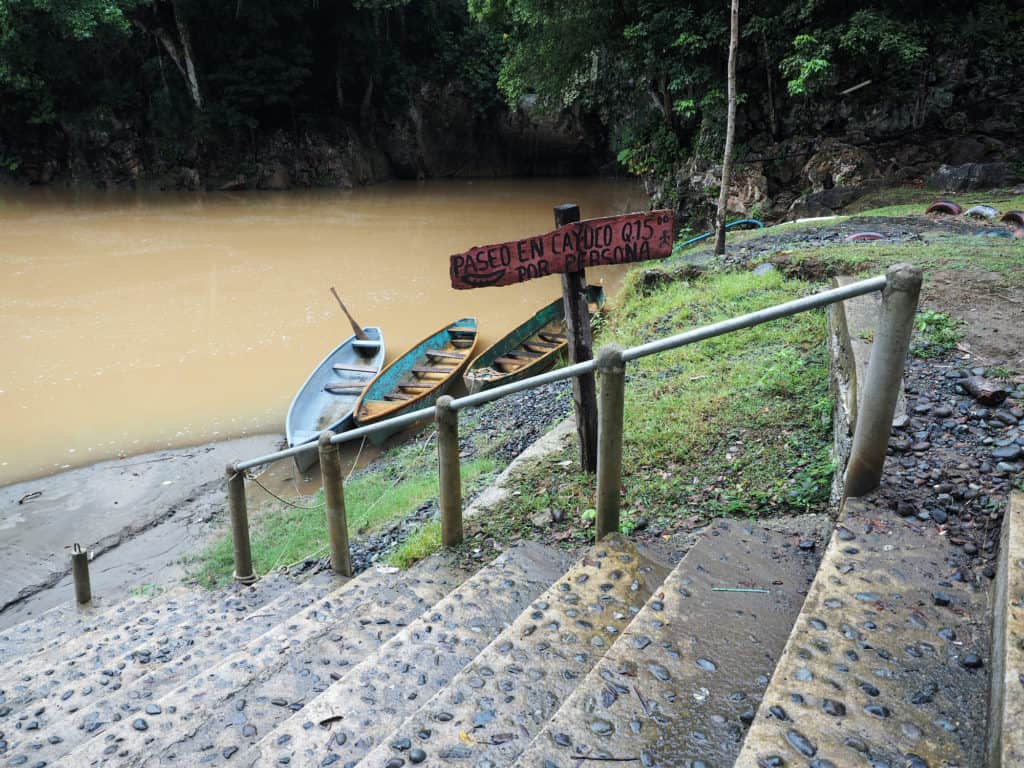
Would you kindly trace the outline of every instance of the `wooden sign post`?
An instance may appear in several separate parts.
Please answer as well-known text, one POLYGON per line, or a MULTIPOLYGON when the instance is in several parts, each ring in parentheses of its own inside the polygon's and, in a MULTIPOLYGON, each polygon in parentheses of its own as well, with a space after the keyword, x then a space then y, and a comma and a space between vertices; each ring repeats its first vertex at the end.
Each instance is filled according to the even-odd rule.
MULTIPOLYGON (((593 350, 592 330, 585 292, 586 287, 585 270, 581 267, 576 270, 563 272, 561 278, 570 364, 593 359, 593 350)), ((573 396, 581 465, 587 473, 595 473, 597 468, 598 421, 595 376, 592 372, 572 379, 573 396)), ((554 208, 554 218, 556 229, 580 221, 579 207, 574 204, 562 204, 554 208)))
MULTIPOLYGON (((578 205, 564 204, 554 207, 555 231, 507 243, 476 247, 450 257, 450 275, 453 289, 464 289, 509 285, 561 273, 570 363, 592 360, 592 332, 585 294, 585 267, 629 263, 667 257, 671 253, 673 242, 673 218, 671 212, 664 210, 581 221, 578 205)), ((574 403, 582 466, 592 474, 597 468, 597 413, 595 380, 593 373, 573 378, 574 403)))

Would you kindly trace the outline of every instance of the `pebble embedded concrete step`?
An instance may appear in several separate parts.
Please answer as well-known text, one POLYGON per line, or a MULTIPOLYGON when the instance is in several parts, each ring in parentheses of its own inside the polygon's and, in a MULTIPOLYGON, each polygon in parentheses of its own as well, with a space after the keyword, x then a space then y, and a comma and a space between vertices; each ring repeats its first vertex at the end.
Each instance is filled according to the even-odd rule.
POLYGON ((194 590, 179 592, 168 600, 156 600, 152 608, 126 623, 98 627, 93 631, 71 638, 21 663, 8 663, 0 675, 0 691, 4 691, 11 713, 0 715, 0 723, 19 709, 55 694, 60 696, 68 684, 91 674, 98 675, 96 684, 105 689, 130 666, 124 657, 132 650, 188 634, 197 616, 217 617, 223 626, 240 621, 247 615, 259 610, 273 597, 281 593, 280 584, 292 585, 293 581, 279 574, 251 587, 233 586, 216 591, 194 590))
POLYGON ((399 575, 388 569, 369 569, 306 609, 190 679, 178 678, 178 686, 158 698, 147 690, 149 678, 139 679, 131 691, 120 691, 74 717, 73 728, 65 728, 66 737, 79 733, 73 744, 63 743, 65 753, 73 746, 75 750, 59 759, 61 768, 80 768, 100 766, 142 766, 164 747, 188 737, 218 712, 233 710, 240 721, 245 715, 245 690, 307 655, 327 660, 321 671, 327 675, 359 662, 464 579, 465 574, 442 557, 434 557, 399 575))
POLYGON ((736 768, 807 765, 824 768, 864 765, 921 768, 977 768, 984 765, 988 672, 984 667, 990 636, 987 590, 981 586, 951 580, 950 548, 936 528, 911 518, 900 518, 868 497, 848 500, 820 568, 736 762, 736 768))
MULTIPOLYGON (((565 571, 569 564, 567 554, 529 541, 508 550, 433 607, 301 710, 273 731, 265 730, 252 755, 243 755, 242 764, 279 765, 284 757, 293 765, 345 764, 360 759, 398 724, 443 687, 565 571)), ((230 724, 217 719, 216 728, 235 743, 244 741, 230 724)), ((224 738, 217 738, 214 751, 223 754, 224 738)), ((194 764, 197 756, 192 753, 184 764, 194 764)))
POLYGON ((426 766, 461 764, 474 766, 505 765, 513 762, 664 581, 669 569, 617 534, 611 534, 589 550, 560 580, 542 595, 445 687, 380 743, 360 764, 376 768, 405 761, 426 766))
POLYGON ((730 766, 735 759, 744 734, 784 646, 816 570, 818 557, 795 546, 796 537, 735 522, 722 522, 697 541, 624 632, 580 684, 515 764, 524 768, 575 768, 584 759, 627 761, 644 768, 690 766, 730 766), (717 591, 713 589, 751 588, 768 591, 750 593, 717 591))
POLYGON ((92 633, 146 629, 149 620, 157 616, 169 605, 198 604, 201 598, 200 591, 182 587, 176 587, 156 595, 131 597, 113 606, 97 603, 80 606, 72 604, 55 607, 36 617, 31 618, 0 632, 0 661, 4 678, 12 671, 60 648, 70 640, 80 639, 92 633), (142 627, 137 626, 139 619, 143 620, 142 627))
MULTIPOLYGON (((185 621, 168 629, 168 634, 138 646, 130 641, 113 641, 98 644, 49 668, 35 690, 41 694, 19 706, 0 720, 0 725, 13 722, 17 736, 9 739, 9 751, 16 755, 20 748, 36 739, 60 733, 67 724, 60 719, 84 708, 102 706, 99 701, 123 689, 131 695, 136 681, 145 677, 146 692, 153 696, 198 673, 328 594, 346 580, 326 572, 298 583, 272 601, 263 604, 259 587, 245 592, 253 598, 252 602, 240 601, 233 597, 212 606, 197 606, 185 621)), ((216 597, 208 592, 211 602, 216 597)))
POLYGON ((1005 517, 999 569, 996 585, 997 592, 993 644, 991 725, 988 768, 1019 768, 1024 765, 1024 632, 1024 493, 1011 493, 1008 512, 1005 517))
MULTIPOLYGON (((112 605, 98 600, 82 606, 69 602, 59 605, 0 631, 0 665, 6 666, 10 663, 23 663, 31 657, 61 645, 69 637, 82 635, 99 627, 107 627, 116 623, 125 623, 151 609, 155 598, 138 595, 112 605)), ((184 588, 176 588, 172 591, 177 595, 182 595, 189 591, 184 588)), ((170 590, 159 597, 170 597, 170 590)))

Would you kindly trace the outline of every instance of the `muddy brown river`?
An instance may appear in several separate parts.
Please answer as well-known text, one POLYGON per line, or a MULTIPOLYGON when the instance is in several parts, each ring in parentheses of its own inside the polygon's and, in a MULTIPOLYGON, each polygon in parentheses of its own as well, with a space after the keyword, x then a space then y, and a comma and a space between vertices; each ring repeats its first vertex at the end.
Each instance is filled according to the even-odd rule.
MULTIPOLYGON (((390 358, 442 325, 463 315, 479 318, 482 344, 492 341, 560 294, 557 275, 510 287, 455 291, 449 287, 448 255, 471 247, 551 230, 553 204, 576 201, 586 218, 644 209, 647 201, 638 185, 625 180, 565 180, 485 180, 387 184, 359 190, 270 193, 80 193, 18 188, 0 188, 0 486, 120 455, 282 429, 289 401, 314 365, 351 331, 328 290, 333 284, 361 324, 382 326, 390 358)), ((623 267, 592 269, 587 277, 614 289, 623 267)))

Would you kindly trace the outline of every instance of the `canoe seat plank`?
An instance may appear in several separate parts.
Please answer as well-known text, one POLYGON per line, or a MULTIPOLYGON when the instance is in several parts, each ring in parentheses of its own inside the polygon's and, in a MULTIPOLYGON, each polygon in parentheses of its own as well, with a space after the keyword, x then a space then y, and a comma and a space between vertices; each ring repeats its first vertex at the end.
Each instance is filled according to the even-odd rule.
POLYGON ((562 343, 567 342, 567 336, 560 334, 543 332, 539 334, 540 338, 546 341, 556 343, 562 343))
POLYGON ((453 368, 449 367, 416 366, 411 369, 412 373, 417 374, 450 374, 453 370, 453 368))
POLYGON ((466 357, 465 353, 445 351, 441 350, 426 350, 425 354, 430 358, 453 359, 460 360, 466 357))
POLYGON ((409 395, 405 395, 395 392, 393 393, 388 393, 383 396, 385 400, 410 400, 413 398, 409 395))
POLYGON ((337 371, 352 371, 376 374, 379 370, 372 366, 344 363, 346 364, 339 363, 333 364, 333 369, 337 371))
POLYGON ((325 385, 325 389, 350 388, 357 388, 361 389, 366 387, 369 382, 368 381, 348 380, 339 380, 337 381, 329 382, 325 385))
POLYGON ((476 329, 471 327, 451 327, 447 329, 450 334, 471 335, 476 335, 476 329))
POLYGON ((552 345, 535 342, 524 342, 522 346, 525 349, 536 352, 547 353, 557 348, 557 345, 552 345))
POLYGON ((329 383, 324 386, 324 391, 334 394, 344 394, 342 393, 358 394, 365 388, 365 384, 350 385, 339 382, 335 383, 329 383))
POLYGON ((455 347, 464 348, 472 347, 474 344, 474 339, 470 338, 463 339, 461 338, 453 338, 450 340, 450 344, 455 347))
POLYGON ((511 357, 520 357, 528 359, 535 359, 542 356, 541 354, 536 352, 531 352, 520 349, 515 349, 506 353, 506 356, 511 357))
POLYGON ((398 387, 402 389, 432 389, 437 386, 437 383, 425 383, 410 381, 403 381, 398 383, 398 387))
POLYGON ((523 361, 512 358, 506 357, 500 357, 493 361, 497 364, 512 367, 521 367, 525 364, 523 361))

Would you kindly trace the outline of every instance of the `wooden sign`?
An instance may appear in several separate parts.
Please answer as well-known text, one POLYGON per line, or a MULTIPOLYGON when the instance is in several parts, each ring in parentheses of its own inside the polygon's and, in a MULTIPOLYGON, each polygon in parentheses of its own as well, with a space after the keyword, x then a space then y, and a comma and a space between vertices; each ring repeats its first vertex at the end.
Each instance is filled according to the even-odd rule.
POLYGON ((452 288, 459 289, 509 285, 553 274, 579 272, 587 267, 628 263, 668 257, 671 253, 673 242, 673 216, 669 210, 654 211, 580 221, 565 225, 545 234, 507 243, 476 247, 450 257, 450 272, 452 288))

